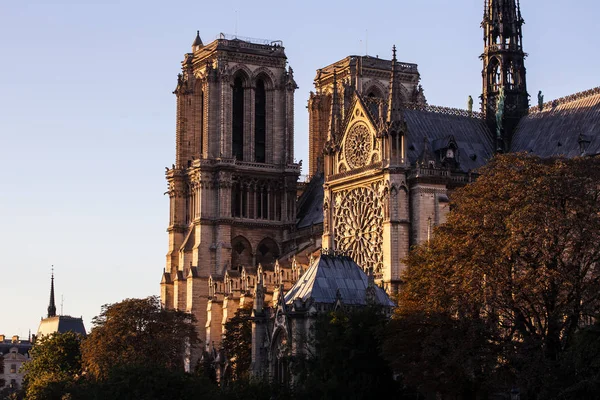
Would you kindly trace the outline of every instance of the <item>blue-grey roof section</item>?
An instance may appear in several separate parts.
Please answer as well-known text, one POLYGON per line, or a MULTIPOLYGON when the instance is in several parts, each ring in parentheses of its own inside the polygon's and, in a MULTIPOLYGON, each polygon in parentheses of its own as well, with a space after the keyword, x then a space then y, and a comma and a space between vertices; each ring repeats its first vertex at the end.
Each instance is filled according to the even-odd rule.
POLYGON ((453 136, 457 144, 459 153, 459 168, 464 172, 474 170, 486 164, 492 157, 494 153, 492 136, 483 119, 477 113, 470 116, 463 110, 448 109, 440 107, 430 107, 426 109, 404 110, 407 127, 407 155, 410 163, 414 165, 423 152, 424 138, 428 138, 430 143, 437 144, 453 136))
POLYGON ((300 229, 323 223, 323 209, 324 191, 323 187, 324 181, 324 177, 322 173, 318 173, 311 179, 306 189, 300 197, 297 206, 297 228, 300 229))
POLYGON ((540 112, 538 107, 533 108, 528 116, 521 120, 512 141, 511 148, 513 152, 524 151, 541 157, 564 156, 571 158, 581 155, 593 155, 600 154, 600 87, 588 91, 579 93, 546 103, 540 112))
MULTIPOLYGON (((369 282, 369 278, 359 266, 350 257, 322 255, 313 262, 313 263, 290 290, 285 294, 285 303, 290 304, 297 299, 304 301, 311 299, 316 303, 333 304, 337 302, 337 292, 341 294, 341 303, 349 305, 367 305, 366 292, 369 282)), ((383 289, 375 285, 375 300, 377 304, 390 307, 395 306, 383 289)))

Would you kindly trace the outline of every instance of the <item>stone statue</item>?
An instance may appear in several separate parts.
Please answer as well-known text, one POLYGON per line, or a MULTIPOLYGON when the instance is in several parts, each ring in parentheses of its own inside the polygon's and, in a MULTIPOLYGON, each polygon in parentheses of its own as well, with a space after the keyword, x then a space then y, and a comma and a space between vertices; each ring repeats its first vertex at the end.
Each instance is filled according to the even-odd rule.
POLYGON ((471 95, 469 95, 468 98, 468 110, 469 114, 471 114, 473 110, 473 99, 471 95))
POLYGON ((543 110, 544 102, 544 97, 541 90, 538 93, 538 103, 539 111, 541 111, 543 110))
POLYGON ((501 87, 497 101, 496 108, 497 133, 497 137, 499 138, 502 136, 501 134, 503 126, 503 120, 505 101, 505 96, 504 87, 501 87))

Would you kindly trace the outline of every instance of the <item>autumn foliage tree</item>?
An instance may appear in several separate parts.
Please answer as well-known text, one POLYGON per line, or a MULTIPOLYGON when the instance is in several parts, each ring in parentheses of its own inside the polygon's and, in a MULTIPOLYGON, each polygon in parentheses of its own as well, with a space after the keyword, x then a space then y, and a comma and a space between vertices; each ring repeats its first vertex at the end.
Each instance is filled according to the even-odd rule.
POLYGON ((417 247, 410 254, 396 318, 392 324, 387 348, 396 369, 415 379, 457 375, 459 379, 448 379, 448 383, 459 382, 462 388, 454 388, 455 393, 469 386, 476 391, 493 378, 508 382, 517 377, 531 393, 542 393, 547 379, 555 370, 565 350, 570 347, 579 328, 598 315, 600 301, 600 158, 546 159, 524 154, 509 154, 496 157, 483 169, 477 181, 454 192, 446 224, 438 227, 432 240, 417 247), (410 369, 416 365, 429 365, 429 375, 423 376, 410 369), (463 341, 452 340, 450 336, 459 333, 465 337, 463 341), (411 340, 411 334, 414 346, 402 345, 401 338, 411 340), (441 354, 447 365, 442 365, 435 357, 441 354), (417 325, 420 333, 410 332, 417 325), (433 335, 440 335, 440 340, 433 341, 433 335), (443 346, 444 340, 449 340, 448 346, 443 346), (470 350, 470 344, 479 343, 470 350))
POLYGON ((103 306, 101 314, 93 319, 93 329, 82 345, 83 367, 88 374, 97 379, 106 378, 112 370, 124 367, 130 368, 136 366, 183 371, 183 364, 187 346, 196 346, 199 342, 192 315, 181 311, 167 309, 163 309, 158 298, 154 296, 143 299, 128 299, 118 303, 103 306))

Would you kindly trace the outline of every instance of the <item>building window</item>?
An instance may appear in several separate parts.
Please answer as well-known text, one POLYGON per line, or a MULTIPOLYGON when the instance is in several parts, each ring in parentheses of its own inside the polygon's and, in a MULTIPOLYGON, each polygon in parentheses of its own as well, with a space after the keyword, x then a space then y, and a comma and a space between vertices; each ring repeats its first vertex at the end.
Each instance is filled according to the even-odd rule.
POLYGON ((248 218, 247 208, 248 210, 248 190, 247 186, 243 184, 238 182, 233 185, 232 208, 232 215, 235 217, 241 217, 248 218))
POLYGON ((255 99, 255 161, 263 163, 266 161, 266 148, 265 144, 266 140, 266 94, 264 82, 261 78, 256 82, 255 99))
POLYGON ((244 95, 243 83, 241 78, 237 77, 234 81, 233 91, 232 124, 232 156, 239 160, 243 160, 244 140, 244 95))
POLYGON ((16 364, 11 364, 10 373, 16 373, 17 371, 17 369, 16 364))

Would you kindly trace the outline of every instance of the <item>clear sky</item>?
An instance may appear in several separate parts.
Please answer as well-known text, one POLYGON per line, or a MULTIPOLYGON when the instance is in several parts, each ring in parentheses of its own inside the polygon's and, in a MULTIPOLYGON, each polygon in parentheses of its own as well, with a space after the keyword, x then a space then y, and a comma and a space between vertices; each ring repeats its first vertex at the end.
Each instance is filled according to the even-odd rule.
MULTIPOLYGON (((175 144, 175 87, 181 61, 199 29, 204 43, 212 41, 221 32, 282 41, 298 84, 295 115, 296 155, 307 168, 308 114, 305 106, 317 69, 351 54, 368 54, 390 59, 392 44, 396 44, 400 60, 419 64, 424 90, 430 104, 465 108, 469 94, 477 99, 481 91, 482 0, 352 1, 170 1, 0 0, 0 333, 26 336, 29 329, 35 332, 48 304, 51 265, 55 265, 57 310, 64 294, 64 314, 83 317, 88 331, 102 304, 157 294, 167 248, 168 201, 163 167, 173 164, 175 144)), ((528 86, 534 105, 540 88, 549 100, 600 85, 597 21, 600 5, 596 0, 522 0, 528 86)))

